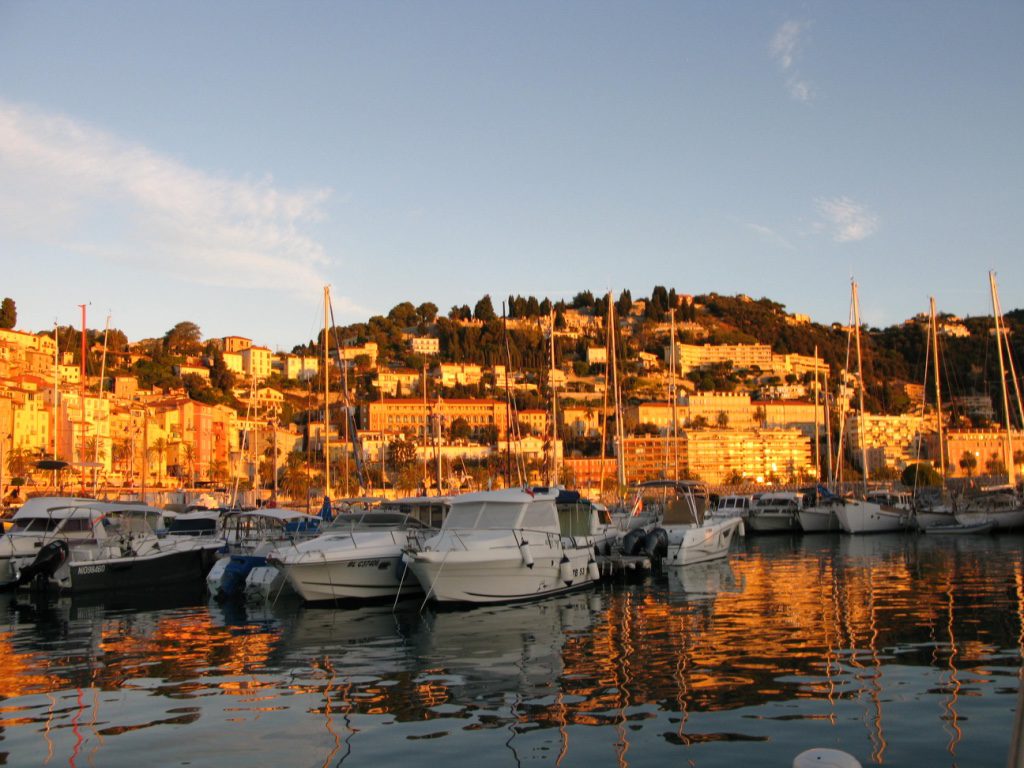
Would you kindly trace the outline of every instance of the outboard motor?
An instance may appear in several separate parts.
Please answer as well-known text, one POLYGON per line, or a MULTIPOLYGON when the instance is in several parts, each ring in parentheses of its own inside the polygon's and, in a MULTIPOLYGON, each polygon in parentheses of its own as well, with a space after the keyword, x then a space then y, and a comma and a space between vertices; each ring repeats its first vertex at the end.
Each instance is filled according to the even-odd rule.
POLYGON ((643 529, 635 528, 627 532, 623 538, 621 547, 623 555, 630 556, 639 555, 643 550, 643 546, 646 533, 643 529))
POLYGON ((653 558, 660 558, 667 555, 668 539, 667 533, 664 528, 656 527, 644 536, 643 547, 644 553, 653 558))
POLYGON ((18 573, 17 582, 19 586, 38 582, 42 587, 54 575, 59 567, 67 560, 69 553, 69 548, 66 541, 57 539, 41 547, 34 560, 18 573))
POLYGON ((221 582, 215 597, 219 600, 227 600, 239 598, 244 594, 247 578, 253 568, 264 563, 266 558, 242 555, 232 555, 224 571, 221 582))

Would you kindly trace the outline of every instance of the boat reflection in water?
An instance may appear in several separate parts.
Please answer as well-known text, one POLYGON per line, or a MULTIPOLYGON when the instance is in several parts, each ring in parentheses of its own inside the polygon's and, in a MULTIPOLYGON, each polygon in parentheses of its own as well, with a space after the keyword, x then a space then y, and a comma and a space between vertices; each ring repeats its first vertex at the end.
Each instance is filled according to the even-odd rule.
POLYGON ((6 701, 0 728, 0 755, 9 764, 136 766, 142 751, 153 764, 208 764, 213 753, 222 765, 389 765, 437 760, 448 766, 578 765, 791 764, 794 756, 813 746, 843 749, 867 765, 1004 764, 1011 736, 1022 644, 1024 538, 1010 533, 989 537, 938 537, 883 534, 871 537, 763 537, 747 540, 725 561, 670 570, 643 583, 609 584, 529 603, 444 611, 414 601, 354 608, 310 608, 287 600, 270 605, 222 606, 205 596, 155 604, 0 596, 0 685, 6 701))

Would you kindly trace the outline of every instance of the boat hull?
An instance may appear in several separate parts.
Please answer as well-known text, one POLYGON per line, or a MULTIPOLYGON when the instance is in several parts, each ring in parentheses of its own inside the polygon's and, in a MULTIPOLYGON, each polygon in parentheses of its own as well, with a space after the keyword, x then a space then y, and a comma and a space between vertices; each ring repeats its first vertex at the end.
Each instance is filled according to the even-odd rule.
POLYGON ((732 542, 737 535, 742 535, 744 523, 740 517, 735 517, 711 522, 680 531, 668 530, 669 542, 665 561, 667 565, 684 566, 707 562, 727 557, 732 542))
POLYGON ((843 532, 854 534, 892 532, 902 530, 906 527, 907 519, 907 513, 883 508, 881 505, 863 500, 847 500, 845 504, 836 510, 836 515, 843 532))
POLYGON ((821 509, 809 508, 800 510, 797 514, 798 525, 803 532, 808 533, 829 532, 840 531, 840 526, 836 514, 832 509, 821 509))
POLYGON ((60 586, 74 593, 152 588, 188 583, 202 583, 213 556, 213 548, 193 546, 151 551, 142 556, 88 560, 73 560, 68 563, 66 580, 61 581, 60 586))
POLYGON ((789 511, 771 512, 751 511, 748 516, 747 524, 751 531, 758 533, 786 533, 798 530, 798 526, 795 514, 789 511))
POLYGON ((528 565, 518 547, 504 547, 500 549, 438 550, 409 553, 405 559, 419 583, 430 599, 440 603, 468 603, 479 604, 516 602, 535 599, 587 586, 595 581, 594 554, 590 546, 563 549, 537 546, 531 552, 532 565, 528 565))
POLYGON ((959 512, 955 513, 956 522, 966 525, 975 525, 986 522, 992 522, 995 531, 1018 530, 1024 527, 1024 509, 1013 509, 1015 510, 982 511, 984 510, 959 512))
POLYGON ((284 572, 293 590, 306 602, 323 602, 354 599, 378 599, 419 592, 421 587, 412 575, 406 573, 401 550, 394 548, 385 552, 359 551, 346 558, 325 559, 318 562, 313 559, 277 565, 284 572))

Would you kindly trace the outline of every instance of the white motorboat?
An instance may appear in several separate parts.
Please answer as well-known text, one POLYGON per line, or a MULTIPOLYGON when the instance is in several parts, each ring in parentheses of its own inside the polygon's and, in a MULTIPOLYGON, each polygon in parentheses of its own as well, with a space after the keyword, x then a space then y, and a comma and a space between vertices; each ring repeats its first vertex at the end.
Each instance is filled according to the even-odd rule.
POLYGON ((797 514, 803 505, 804 496, 801 492, 783 491, 762 493, 754 502, 749 511, 747 523, 751 531, 759 533, 779 533, 794 532, 800 530, 797 514))
POLYGON ((25 565, 34 560, 42 547, 55 540, 88 542, 94 538, 93 527, 104 513, 103 503, 93 498, 40 496, 28 499, 15 513, 11 520, 9 529, 0 540, 0 587, 12 585, 17 582, 16 564, 25 565))
POLYGON ((556 504, 559 492, 556 488, 524 489, 477 492, 454 497, 442 529, 424 542, 423 546, 406 552, 404 559, 430 599, 443 603, 491 603, 521 601, 543 597, 589 585, 599 578, 592 536, 562 529, 556 504))
POLYGON ((726 557, 733 539, 744 534, 744 521, 739 515, 714 519, 708 517, 709 496, 706 484, 694 481, 655 480, 639 484, 636 489, 637 505, 649 510, 656 510, 661 523, 643 538, 643 552, 652 557, 664 557, 664 564, 682 566, 705 562, 726 557))
POLYGON ((163 526, 163 510, 142 504, 75 500, 73 505, 66 507, 49 507, 48 512, 55 517, 66 517, 62 530, 72 528, 90 532, 88 538, 56 538, 41 546, 33 558, 16 558, 14 562, 18 584, 35 588, 51 587, 70 592, 135 590, 190 582, 200 583, 214 557, 218 542, 190 537, 164 538, 157 533, 163 526))
POLYGON ((418 499, 406 499, 384 508, 342 513, 317 537, 268 555, 268 562, 283 574, 294 591, 307 602, 392 598, 421 591, 421 585, 412 574, 407 574, 402 558, 405 549, 415 546, 438 531, 448 502, 448 497, 425 497, 418 499))
POLYGON ((749 510, 754 500, 754 496, 750 494, 728 494, 720 497, 708 516, 713 518, 738 517, 745 519, 748 517, 749 510))
POLYGON ((252 510, 231 510, 222 514, 218 522, 218 537, 224 546, 225 553, 214 564, 206 576, 207 584, 211 593, 220 599, 242 597, 265 600, 280 595, 286 584, 286 580, 281 572, 267 561, 267 556, 317 535, 324 520, 320 517, 295 510, 275 507, 265 507, 252 510))

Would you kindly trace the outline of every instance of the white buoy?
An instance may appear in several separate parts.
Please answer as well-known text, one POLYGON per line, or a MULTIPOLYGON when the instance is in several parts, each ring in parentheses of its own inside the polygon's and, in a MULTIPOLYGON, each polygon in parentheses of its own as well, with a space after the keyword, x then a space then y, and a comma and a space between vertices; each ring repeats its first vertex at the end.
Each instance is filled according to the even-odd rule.
POLYGON ((600 572, 599 567, 595 559, 591 559, 588 564, 588 569, 590 578, 594 581, 600 581, 600 572))
POLYGON ((839 750, 824 748, 813 748, 800 754, 794 759, 792 764, 793 768, 861 768, 861 764, 853 756, 839 750))
POLYGON ((528 544, 524 539, 519 546, 521 557, 523 562, 528 568, 532 568, 534 564, 534 560, 528 544))

